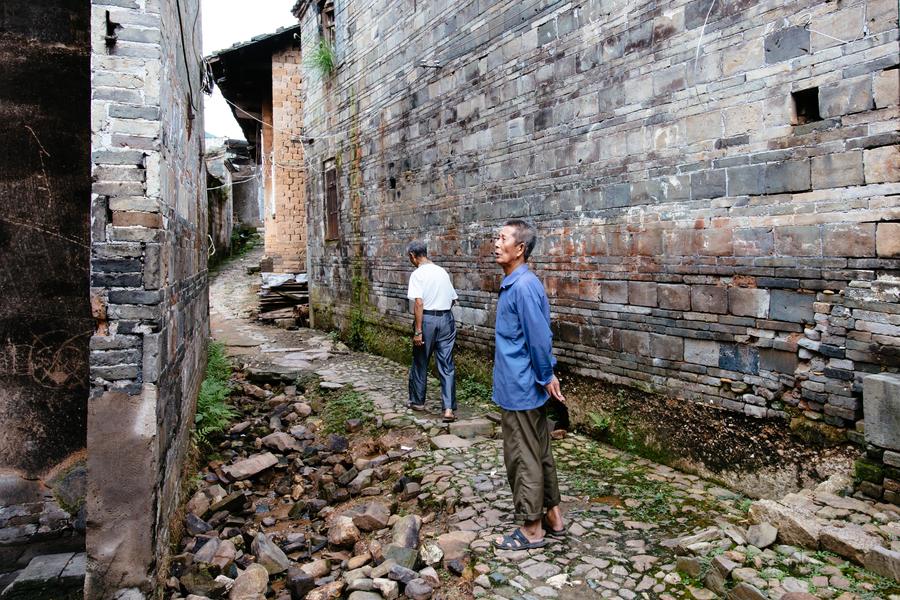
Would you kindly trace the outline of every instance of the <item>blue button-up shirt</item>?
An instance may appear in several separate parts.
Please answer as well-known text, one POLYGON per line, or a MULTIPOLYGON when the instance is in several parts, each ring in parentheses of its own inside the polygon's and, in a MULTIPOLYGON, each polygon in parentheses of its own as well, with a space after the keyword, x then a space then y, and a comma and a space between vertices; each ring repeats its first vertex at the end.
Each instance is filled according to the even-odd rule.
POLYGON ((552 354, 552 337, 549 304, 543 285, 526 265, 522 265, 504 278, 501 284, 496 316, 495 333, 495 354, 493 376, 493 401, 505 410, 529 410, 542 406, 547 400, 549 395, 544 386, 551 381, 556 361, 552 354))

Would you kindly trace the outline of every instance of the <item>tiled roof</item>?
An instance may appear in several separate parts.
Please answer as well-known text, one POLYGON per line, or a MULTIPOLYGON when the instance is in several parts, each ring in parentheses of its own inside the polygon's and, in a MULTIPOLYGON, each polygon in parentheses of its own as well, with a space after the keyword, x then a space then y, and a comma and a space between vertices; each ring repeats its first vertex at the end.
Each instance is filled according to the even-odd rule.
POLYGON ((228 48, 223 49, 212 52, 209 56, 219 56, 247 47, 269 41, 273 41, 277 38, 300 32, 301 25, 297 24, 292 26, 280 27, 274 32, 259 35, 252 37, 249 41, 239 42, 234 44, 228 48))

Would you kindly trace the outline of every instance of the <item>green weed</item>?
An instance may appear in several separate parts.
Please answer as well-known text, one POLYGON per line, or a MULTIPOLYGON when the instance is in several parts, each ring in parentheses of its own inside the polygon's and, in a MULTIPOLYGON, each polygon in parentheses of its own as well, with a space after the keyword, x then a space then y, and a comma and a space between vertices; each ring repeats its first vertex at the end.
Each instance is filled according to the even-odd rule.
POLYGON ((374 412, 374 407, 371 400, 365 395, 359 392, 351 390, 344 392, 336 397, 325 399, 323 411, 324 432, 329 433, 341 433, 345 431, 345 425, 348 420, 357 419, 365 423, 371 419, 374 412))
POLYGON ((471 377, 463 377, 458 381, 457 388, 457 401, 465 405, 474 407, 490 405, 492 400, 492 392, 490 387, 471 377))
POLYGON ((618 457, 610 458, 602 455, 595 443, 589 443, 575 452, 581 462, 569 472, 571 486, 576 493, 593 497, 611 496, 639 501, 641 505, 627 509, 628 514, 636 520, 657 522, 670 520, 673 516, 672 507, 679 505, 674 500, 677 491, 671 484, 647 478, 645 468, 627 462, 618 457))
POLYGON ((208 346, 208 356, 206 372, 206 377, 202 383, 198 396, 194 423, 193 438, 198 445, 209 445, 209 436, 222 431, 237 416, 237 412, 228 402, 228 397, 231 391, 229 380, 231 373, 231 367, 225 354, 224 345, 211 341, 208 346))
POLYGON ((826 551, 818 551, 811 554, 811 558, 814 562, 809 561, 798 564, 793 560, 779 560, 760 572, 764 577, 782 580, 789 575, 805 582, 810 592, 814 592, 818 589, 812 584, 812 578, 822 574, 826 565, 833 565, 840 569, 841 573, 849 582, 849 590, 862 600, 878 600, 900 592, 900 586, 895 582, 856 565, 850 563, 837 555, 826 551))
POLYGON ((360 309, 354 309, 351 313, 350 323, 347 331, 345 335, 347 345, 352 349, 361 352, 368 352, 369 348, 368 337, 366 327, 366 323, 360 309))
POLYGON ((245 255, 260 243, 260 236, 255 230, 251 230, 244 228, 233 228, 231 235, 231 242, 230 257, 240 257, 245 255))
POLYGON ((314 373, 304 373, 297 378, 294 383, 297 388, 298 392, 305 395, 309 395, 317 393, 319 390, 319 385, 321 381, 321 377, 314 373))
POLYGON ((332 74, 337 65, 336 56, 333 46, 324 39, 320 38, 318 44, 314 47, 305 63, 308 67, 319 73, 322 78, 326 77, 332 74))
POLYGON ((587 415, 592 425, 595 429, 600 431, 604 431, 608 430, 611 424, 610 418, 606 415, 602 415, 594 412, 589 412, 587 415))

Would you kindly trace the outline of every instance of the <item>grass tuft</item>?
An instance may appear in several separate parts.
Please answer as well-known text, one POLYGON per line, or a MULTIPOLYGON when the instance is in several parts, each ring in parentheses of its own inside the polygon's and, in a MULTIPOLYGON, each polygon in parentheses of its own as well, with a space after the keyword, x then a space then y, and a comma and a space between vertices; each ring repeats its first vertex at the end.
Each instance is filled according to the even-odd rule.
POLYGON ((345 425, 348 420, 358 419, 364 423, 372 419, 374 408, 372 401, 364 394, 352 390, 344 392, 336 397, 324 399, 323 415, 324 431, 328 433, 343 433, 346 429, 345 425))
POLYGON ((457 388, 457 401, 462 404, 467 406, 493 409, 492 396, 492 392, 490 387, 472 377, 464 376, 458 381, 457 388))
POLYGON ((325 40, 320 38, 319 42, 313 49, 306 62, 307 66, 316 71, 324 78, 332 74, 336 67, 336 58, 333 46, 325 40))

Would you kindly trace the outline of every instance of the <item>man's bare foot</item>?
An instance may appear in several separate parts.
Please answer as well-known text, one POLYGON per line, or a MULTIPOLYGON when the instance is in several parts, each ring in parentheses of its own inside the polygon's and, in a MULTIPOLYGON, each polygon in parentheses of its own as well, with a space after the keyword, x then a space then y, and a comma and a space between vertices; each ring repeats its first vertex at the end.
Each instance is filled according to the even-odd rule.
POLYGON ((557 536, 566 534, 566 528, 559 505, 547 510, 543 520, 543 525, 549 535, 557 536))

